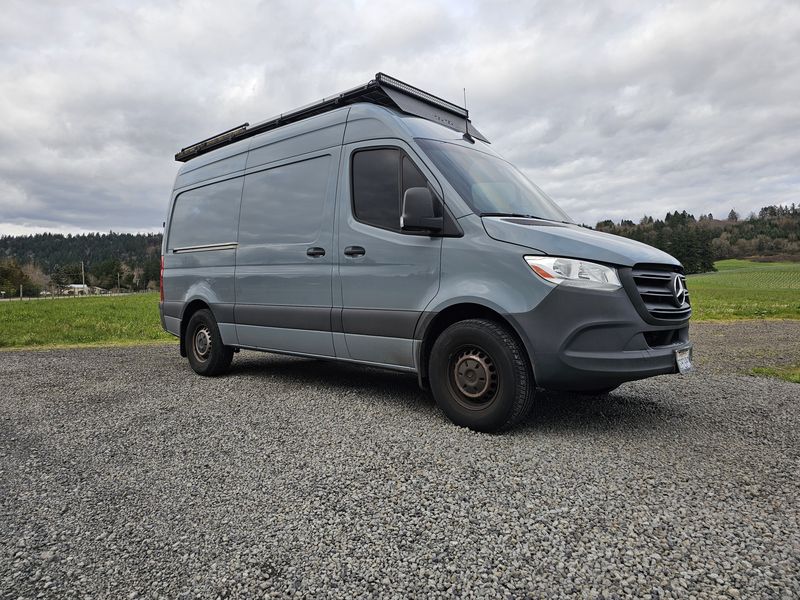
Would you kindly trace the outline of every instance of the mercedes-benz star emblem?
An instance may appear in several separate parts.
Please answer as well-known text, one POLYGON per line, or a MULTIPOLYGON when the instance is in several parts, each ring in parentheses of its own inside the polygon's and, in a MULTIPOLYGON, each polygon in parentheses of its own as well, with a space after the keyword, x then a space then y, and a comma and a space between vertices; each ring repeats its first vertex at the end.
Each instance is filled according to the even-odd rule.
POLYGON ((672 284, 673 300, 676 306, 677 307, 681 307, 685 301, 686 295, 686 287, 682 277, 677 273, 673 274, 672 284))

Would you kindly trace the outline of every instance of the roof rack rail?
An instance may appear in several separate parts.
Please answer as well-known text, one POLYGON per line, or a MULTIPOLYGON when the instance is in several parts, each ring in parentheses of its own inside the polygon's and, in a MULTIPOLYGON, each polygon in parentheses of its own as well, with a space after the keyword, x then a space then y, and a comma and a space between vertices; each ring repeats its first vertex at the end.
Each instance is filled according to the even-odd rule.
POLYGON ((175 156, 176 161, 185 162, 211 151, 264 132, 348 105, 360 102, 367 102, 398 109, 406 113, 427 119, 476 138, 488 143, 488 141, 471 123, 467 109, 459 106, 380 72, 373 79, 365 84, 255 124, 245 123, 181 149, 175 156))

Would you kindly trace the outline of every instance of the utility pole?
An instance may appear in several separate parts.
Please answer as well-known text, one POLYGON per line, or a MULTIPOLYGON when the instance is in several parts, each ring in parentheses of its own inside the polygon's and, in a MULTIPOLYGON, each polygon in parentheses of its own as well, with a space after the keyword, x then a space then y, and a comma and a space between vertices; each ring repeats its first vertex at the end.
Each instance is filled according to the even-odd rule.
POLYGON ((85 279, 84 266, 84 262, 82 259, 81 264, 81 270, 82 280, 82 284, 84 288, 84 294, 85 292, 85 279))
POLYGON ((118 280, 117 293, 119 294, 121 290, 120 289, 120 274, 118 271, 118 280))
POLYGON ((24 299, 23 298, 23 286, 24 285, 20 284, 20 300, 24 299))

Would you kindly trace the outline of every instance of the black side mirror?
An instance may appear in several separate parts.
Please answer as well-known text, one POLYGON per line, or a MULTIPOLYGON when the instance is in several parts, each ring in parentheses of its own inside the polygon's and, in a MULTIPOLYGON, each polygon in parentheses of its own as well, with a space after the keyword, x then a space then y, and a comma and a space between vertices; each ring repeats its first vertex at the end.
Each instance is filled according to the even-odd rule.
POLYGON ((438 202, 427 187, 414 187, 406 190, 403 198, 401 222, 402 231, 439 232, 444 228, 444 221, 440 209, 438 217, 435 203, 438 202))

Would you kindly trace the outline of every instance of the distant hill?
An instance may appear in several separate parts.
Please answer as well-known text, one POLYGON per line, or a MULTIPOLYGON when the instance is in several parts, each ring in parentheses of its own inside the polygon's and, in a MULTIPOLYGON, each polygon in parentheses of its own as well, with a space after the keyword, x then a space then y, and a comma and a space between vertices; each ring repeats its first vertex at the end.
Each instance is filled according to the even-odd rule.
MULTIPOLYGON (((26 236, 0 236, 0 290, 9 295, 17 295, 21 284, 25 295, 35 295, 49 286, 81 282, 81 260, 84 267, 87 283, 108 289, 115 288, 118 282, 124 288, 132 290, 158 289, 162 234, 126 234, 110 232, 81 235, 41 234, 26 236)), ((768 206, 742 220, 732 209, 726 219, 716 219, 710 214, 697 217, 684 211, 667 213, 663 220, 645 216, 637 223, 626 219, 618 223, 608 220, 597 223, 595 229, 644 242, 668 252, 680 260, 688 273, 712 271, 716 260, 745 257, 778 260, 800 260, 800 209, 793 204, 789 206, 768 206)))
POLYGON ((763 258, 777 260, 800 260, 800 209, 793 204, 789 206, 767 206, 743 220, 732 209, 726 219, 716 219, 710 214, 697 217, 684 211, 666 214, 663 220, 645 216, 637 224, 630 220, 622 220, 619 224, 609 220, 598 222, 595 229, 637 240, 659 248, 679 259, 689 274, 714 270, 713 261, 732 258, 763 258))
POLYGON ((127 234, 110 232, 106 234, 65 235, 48 233, 25 236, 0 236, 0 262, 4 263, 0 272, 0 289, 11 295, 19 294, 19 284, 32 295, 52 284, 59 285, 81 282, 81 264, 82 260, 87 283, 108 289, 116 288, 118 281, 123 288, 134 290, 158 288, 162 234, 127 234))

